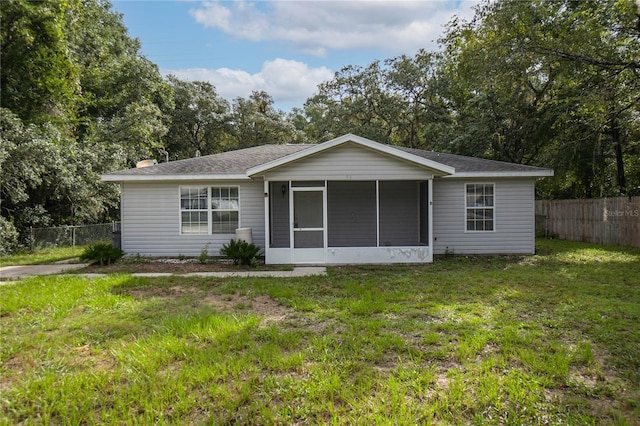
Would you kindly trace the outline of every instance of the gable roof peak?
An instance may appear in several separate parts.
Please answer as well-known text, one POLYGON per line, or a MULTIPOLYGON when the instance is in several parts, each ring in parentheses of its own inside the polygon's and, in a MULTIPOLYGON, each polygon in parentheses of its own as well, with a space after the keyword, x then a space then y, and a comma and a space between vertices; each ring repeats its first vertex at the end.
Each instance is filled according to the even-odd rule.
POLYGON ((350 133, 348 133, 325 142, 314 145, 312 145, 307 149, 279 158, 267 163, 258 165, 247 170, 247 176, 253 176, 258 175, 292 162, 305 158, 350 142, 392 157, 427 168, 433 171, 435 175, 440 176, 451 175, 455 173, 455 168, 451 166, 441 163, 397 149, 393 146, 384 144, 350 133))

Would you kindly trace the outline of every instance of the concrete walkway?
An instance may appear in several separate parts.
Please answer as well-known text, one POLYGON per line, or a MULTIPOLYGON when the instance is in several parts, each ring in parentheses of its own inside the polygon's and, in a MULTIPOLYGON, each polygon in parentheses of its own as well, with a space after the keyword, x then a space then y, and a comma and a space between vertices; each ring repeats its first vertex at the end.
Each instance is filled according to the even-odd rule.
MULTIPOLYGON (((294 277, 300 277, 318 275, 326 275, 326 267, 296 267, 292 270, 286 271, 235 271, 213 272, 197 272, 184 274, 162 273, 134 273, 129 275, 137 277, 165 277, 175 275, 189 277, 215 277, 219 278, 230 277, 279 277, 283 278, 294 277)), ((34 276, 51 275, 60 274, 71 270, 85 268, 88 264, 53 264, 49 265, 28 265, 0 267, 0 279, 5 280, 15 280, 34 276)), ((108 274, 92 273, 77 275, 92 278, 106 277, 108 274)))
POLYGON ((10 266, 0 267, 0 279, 19 279, 34 276, 59 274, 64 272, 83 268, 88 266, 88 264, 50 264, 46 265, 30 265, 10 266))

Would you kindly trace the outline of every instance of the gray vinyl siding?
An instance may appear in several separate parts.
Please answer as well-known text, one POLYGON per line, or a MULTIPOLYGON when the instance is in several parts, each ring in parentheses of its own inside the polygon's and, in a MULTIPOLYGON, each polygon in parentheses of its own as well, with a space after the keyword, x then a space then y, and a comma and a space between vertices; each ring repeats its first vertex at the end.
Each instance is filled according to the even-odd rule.
POLYGON ((222 244, 227 243, 236 234, 188 235, 180 235, 180 227, 179 190, 180 186, 239 186, 240 206, 240 227, 251 228, 254 243, 264 248, 264 192, 263 182, 199 181, 197 182, 123 182, 122 187, 121 220, 122 224, 122 248, 128 254, 139 254, 149 256, 197 256, 206 244, 210 244, 208 249, 210 255, 217 255, 222 244))
POLYGON ((379 242, 379 246, 418 246, 420 237, 419 226, 419 182, 389 181, 381 181, 379 184, 379 199, 380 219, 379 242))
POLYGON ((279 181, 281 182, 271 182, 269 191, 270 197, 270 230, 271 236, 270 247, 277 248, 290 248, 290 231, 289 208, 289 182, 279 181), (283 184, 286 188, 286 192, 282 194, 282 188, 283 184))
POLYGON ((433 180, 433 216, 434 254, 442 254, 448 251, 457 254, 504 254, 511 253, 532 254, 535 250, 534 227, 534 179, 525 178, 517 179, 481 179, 444 178, 433 180), (477 232, 466 232, 465 211, 465 183, 494 183, 495 198, 494 221, 495 231, 477 232))
POLYGON ((328 247, 375 247, 377 242, 376 186, 374 181, 357 182, 353 181, 330 181, 327 189, 328 229, 328 247))
POLYGON ((425 180, 431 176, 430 172, 421 167, 353 144, 348 143, 278 168, 265 174, 265 180, 377 180, 398 180, 402 179, 411 180, 425 180))

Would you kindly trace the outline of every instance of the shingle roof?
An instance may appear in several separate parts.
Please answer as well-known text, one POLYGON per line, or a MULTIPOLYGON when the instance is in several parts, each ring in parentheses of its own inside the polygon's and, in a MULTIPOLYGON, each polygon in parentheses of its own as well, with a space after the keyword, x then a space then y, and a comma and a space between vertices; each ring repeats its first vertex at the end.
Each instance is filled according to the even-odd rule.
POLYGON ((522 172, 545 171, 549 169, 513 163, 478 158, 453 154, 436 152, 396 146, 397 149, 455 168, 456 174, 463 173, 479 173, 522 172))
MULTIPOLYGON (((317 144, 268 144, 239 150, 169 162, 141 168, 136 168, 109 173, 104 175, 105 180, 117 181, 119 177, 126 178, 151 178, 160 179, 164 176, 189 178, 189 176, 245 176, 248 170, 272 161, 277 160, 315 146, 317 144)), ((498 161, 477 158, 452 154, 435 152, 397 146, 392 148, 454 168, 456 176, 461 175, 496 175, 506 174, 540 176, 547 175, 552 171, 548 169, 498 161)))
POLYGON ((141 168, 134 168, 111 173, 107 175, 121 175, 125 176, 134 175, 146 176, 151 175, 200 175, 204 174, 219 175, 232 174, 230 175, 245 174, 248 169, 289 155, 313 146, 313 144, 271 144, 215 154, 168 162, 141 168))

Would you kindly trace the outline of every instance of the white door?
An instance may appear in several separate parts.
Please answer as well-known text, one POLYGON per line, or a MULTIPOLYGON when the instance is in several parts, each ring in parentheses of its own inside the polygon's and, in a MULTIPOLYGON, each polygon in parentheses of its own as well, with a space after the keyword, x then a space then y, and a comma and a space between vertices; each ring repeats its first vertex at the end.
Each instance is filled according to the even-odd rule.
POLYGON ((292 201, 291 247, 293 247, 293 263, 325 263, 325 192, 324 188, 292 187, 292 201))

